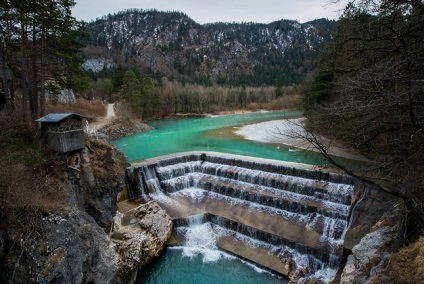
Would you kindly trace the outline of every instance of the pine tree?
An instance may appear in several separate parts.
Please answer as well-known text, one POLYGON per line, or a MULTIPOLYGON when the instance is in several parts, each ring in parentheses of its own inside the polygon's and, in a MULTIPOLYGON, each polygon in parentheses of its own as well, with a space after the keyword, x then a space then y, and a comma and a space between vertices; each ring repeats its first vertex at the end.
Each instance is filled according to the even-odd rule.
POLYGON ((20 64, 15 66, 19 70, 23 97, 22 102, 24 117, 27 123, 45 113, 45 88, 47 75, 57 88, 73 88, 78 91, 88 87, 88 81, 80 68, 82 61, 78 53, 83 46, 77 41, 82 35, 84 24, 72 17, 71 9, 76 3, 71 0, 30 0, 26 1, 14 0, 1 0, 0 20, 2 40, 2 58, 6 63, 10 59, 5 57, 8 53, 20 64), (11 42, 17 43, 18 51, 11 42))
POLYGON ((12 42, 13 32, 12 30, 16 19, 11 10, 12 8, 9 0, 0 0, 0 64, 1 66, 0 75, 4 90, 5 94, 6 102, 6 106, 10 106, 11 110, 15 108, 13 91, 9 82, 8 77, 12 74, 7 74, 8 70, 6 69, 12 65, 10 61, 13 48, 12 42))
POLYGON ((129 107, 133 110, 135 115, 139 117, 143 116, 142 115, 142 109, 141 100, 142 96, 140 87, 140 83, 133 71, 126 71, 123 77, 123 82, 121 92, 123 98, 127 100, 129 107))

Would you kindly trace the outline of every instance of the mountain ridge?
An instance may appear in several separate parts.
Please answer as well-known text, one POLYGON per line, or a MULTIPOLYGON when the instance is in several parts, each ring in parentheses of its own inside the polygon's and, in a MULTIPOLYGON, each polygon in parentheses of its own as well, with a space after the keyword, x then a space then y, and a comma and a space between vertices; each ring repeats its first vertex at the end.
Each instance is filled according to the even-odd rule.
POLYGON ((224 23, 220 22, 200 25, 182 12, 163 12, 155 10, 144 10, 132 9, 107 15, 88 24, 87 29, 89 36, 84 54, 86 60, 103 58, 150 75, 158 80, 162 77, 206 85, 216 84, 223 85, 249 85, 253 86, 270 85, 287 85, 299 83, 316 68, 320 49, 331 39, 336 27, 336 22, 332 20, 320 19, 301 24, 293 20, 282 20, 264 24, 251 22, 239 23, 224 23))

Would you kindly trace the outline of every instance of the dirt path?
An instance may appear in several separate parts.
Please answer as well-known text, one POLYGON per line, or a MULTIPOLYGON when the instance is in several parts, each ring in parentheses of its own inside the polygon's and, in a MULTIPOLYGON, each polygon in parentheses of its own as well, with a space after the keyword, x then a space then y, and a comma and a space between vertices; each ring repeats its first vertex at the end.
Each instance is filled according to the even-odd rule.
POLYGON ((96 131, 108 124, 112 123, 112 122, 116 115, 114 109, 114 104, 108 104, 107 109, 107 113, 105 117, 101 117, 99 118, 95 121, 89 124, 90 132, 98 133, 96 131))
POLYGON ((115 104, 108 104, 107 112, 107 116, 105 117, 109 118, 113 118, 115 116, 114 105, 115 104))

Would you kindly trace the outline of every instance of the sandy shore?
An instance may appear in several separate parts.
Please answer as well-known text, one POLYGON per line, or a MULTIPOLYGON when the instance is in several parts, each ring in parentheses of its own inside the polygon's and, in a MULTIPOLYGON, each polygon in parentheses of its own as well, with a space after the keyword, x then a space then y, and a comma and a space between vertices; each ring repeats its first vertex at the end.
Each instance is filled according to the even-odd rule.
POLYGON ((271 111, 263 110, 252 111, 250 110, 234 110, 232 111, 223 111, 216 114, 207 114, 204 116, 212 118, 215 117, 227 116, 244 114, 259 113, 266 113, 271 111))
MULTIPOLYGON (((243 126, 235 130, 235 134, 239 135, 245 138, 245 139, 259 142, 280 144, 296 149, 304 149, 314 151, 319 151, 314 146, 303 138, 301 137, 306 137, 311 134, 306 132, 303 126, 306 118, 299 118, 295 119, 276 120, 252 124, 243 126)), ((327 148, 329 153, 333 155, 353 159, 365 160, 367 159, 352 149, 343 146, 333 141, 328 140, 324 137, 320 137, 321 141, 327 148)))

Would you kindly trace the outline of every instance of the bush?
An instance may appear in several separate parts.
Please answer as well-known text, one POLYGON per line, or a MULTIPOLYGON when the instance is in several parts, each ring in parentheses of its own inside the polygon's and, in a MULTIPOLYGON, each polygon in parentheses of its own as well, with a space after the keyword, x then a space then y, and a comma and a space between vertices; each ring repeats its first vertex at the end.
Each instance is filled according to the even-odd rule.
POLYGON ((66 201, 66 195, 61 186, 61 182, 58 172, 60 168, 60 162, 55 159, 55 155, 46 148, 43 143, 37 128, 28 126, 23 123, 21 114, 17 112, 12 114, 5 111, 0 111, 0 147, 2 150, 0 157, 0 194, 0 210, 7 218, 0 223, 0 226, 9 225, 15 226, 24 235, 29 232, 37 231, 39 228, 38 224, 44 212, 50 212, 62 208, 66 201))
POLYGON ((390 265, 389 269, 391 278, 391 283, 422 283, 424 276, 424 237, 421 237, 418 241, 409 245, 390 257, 390 265))

